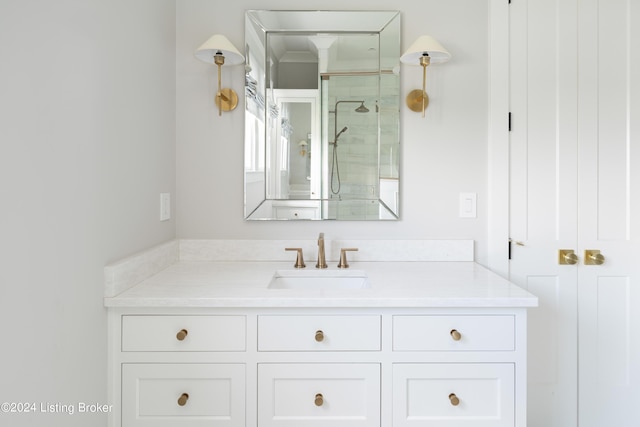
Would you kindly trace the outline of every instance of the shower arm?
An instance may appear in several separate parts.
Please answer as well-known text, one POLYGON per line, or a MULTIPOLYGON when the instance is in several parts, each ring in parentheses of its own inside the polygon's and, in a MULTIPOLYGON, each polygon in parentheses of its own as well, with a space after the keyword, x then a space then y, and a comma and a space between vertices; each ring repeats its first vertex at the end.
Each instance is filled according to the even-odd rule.
MULTIPOLYGON (((364 100, 341 100, 336 102, 334 109, 334 144, 337 144, 337 140, 338 136, 342 133, 342 131, 338 132, 338 105, 342 103, 360 103, 363 108, 364 106, 364 100)), ((368 112, 369 111, 365 106, 366 111, 362 111, 364 112, 368 112)))

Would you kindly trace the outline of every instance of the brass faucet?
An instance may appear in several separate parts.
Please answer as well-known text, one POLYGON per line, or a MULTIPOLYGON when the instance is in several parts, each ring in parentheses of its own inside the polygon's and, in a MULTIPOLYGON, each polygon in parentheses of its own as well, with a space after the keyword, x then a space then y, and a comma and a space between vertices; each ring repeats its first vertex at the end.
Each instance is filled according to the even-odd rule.
POLYGON ((321 269, 327 268, 327 266, 325 254, 324 233, 320 233, 319 235, 318 242, 318 256, 317 261, 316 268, 323 268, 321 269))

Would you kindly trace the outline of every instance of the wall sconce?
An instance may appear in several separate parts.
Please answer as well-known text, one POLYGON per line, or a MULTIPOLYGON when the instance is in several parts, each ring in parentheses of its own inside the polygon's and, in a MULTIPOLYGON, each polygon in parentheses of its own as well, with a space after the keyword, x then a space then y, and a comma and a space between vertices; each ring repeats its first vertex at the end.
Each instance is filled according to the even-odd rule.
POLYGON ((448 61, 451 57, 450 53, 436 40, 432 36, 424 35, 417 39, 401 57, 400 62, 411 65, 421 65, 423 69, 422 89, 416 89, 411 91, 406 98, 406 105, 413 111, 418 112, 422 111, 422 117, 425 117, 425 110, 428 104, 428 96, 426 92, 426 67, 432 63, 443 63, 448 61))
POLYGON ((307 149, 308 145, 307 141, 303 140, 301 140, 298 144, 298 145, 300 149, 299 154, 304 157, 307 153, 307 149))
POLYGON ((222 65, 235 65, 244 63, 244 57, 224 35, 215 34, 199 47, 195 53, 196 57, 206 63, 216 64, 218 68, 218 84, 215 102, 219 110, 219 117, 223 111, 227 112, 235 109, 238 103, 238 98, 237 94, 233 89, 227 88, 221 88, 221 69, 222 65))

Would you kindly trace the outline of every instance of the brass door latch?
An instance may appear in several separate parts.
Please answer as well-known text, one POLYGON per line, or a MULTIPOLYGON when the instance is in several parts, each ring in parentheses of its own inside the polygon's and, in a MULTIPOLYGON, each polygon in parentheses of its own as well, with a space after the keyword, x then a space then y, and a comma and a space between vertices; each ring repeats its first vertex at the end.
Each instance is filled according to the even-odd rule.
POLYGON ((591 249, 589 250, 585 250, 584 255, 584 264, 587 265, 601 265, 603 264, 605 260, 604 256, 600 253, 600 250, 595 250, 591 249))
POLYGON ((560 249, 558 252, 558 264, 563 265, 573 265, 577 264, 578 260, 578 258, 573 249, 560 249))

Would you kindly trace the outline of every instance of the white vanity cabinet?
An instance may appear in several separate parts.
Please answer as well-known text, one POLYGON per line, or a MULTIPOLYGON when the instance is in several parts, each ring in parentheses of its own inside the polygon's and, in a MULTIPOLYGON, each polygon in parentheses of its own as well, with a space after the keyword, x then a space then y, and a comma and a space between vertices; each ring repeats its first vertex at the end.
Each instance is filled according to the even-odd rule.
POLYGON ((134 311, 127 314, 110 314, 110 334, 114 363, 111 367, 119 380, 118 419, 113 420, 115 425, 124 427, 163 426, 175 426, 178 419, 181 426, 192 426, 245 427, 246 361, 240 356, 246 352, 246 317, 242 315, 203 315, 141 314, 134 311), (218 354, 224 357, 206 356, 218 354))
POLYGON ((521 352, 523 329, 521 315, 513 314, 497 315, 393 315, 393 354, 403 354, 419 352, 420 357, 408 356, 410 363, 393 363, 393 427, 425 426, 456 427, 468 426, 481 427, 507 427, 524 425, 524 391, 520 383, 525 380, 523 368, 525 360, 521 352))
POLYGON ((381 315, 258 315, 258 351, 279 351, 283 352, 292 351, 377 351, 381 350, 381 315))
POLYGON ((394 393, 393 414, 393 423, 394 427, 424 426, 459 427, 471 425, 475 427, 509 427, 514 426, 515 405, 514 396, 515 389, 514 364, 470 363, 415 363, 413 364, 395 364, 393 368, 393 389, 394 393))
POLYGON ((358 427, 380 427, 380 363, 260 363, 258 367, 258 425, 262 427, 290 427, 313 426, 358 427))
POLYGON ((185 352, 246 351, 246 318, 242 315, 223 316, 219 315, 182 316, 178 315, 124 315, 122 319, 122 352, 150 352, 154 351, 165 352, 173 351, 178 352, 185 352))
POLYGON ((376 356, 381 350, 381 315, 344 314, 309 315, 266 314, 258 316, 258 353, 277 352, 281 354, 272 359, 287 358, 291 363, 258 363, 258 426, 263 427, 335 426, 340 427, 380 427, 380 410, 381 362, 374 357, 363 357, 362 353, 372 352, 376 356))
POLYGON ((373 307, 323 307, 305 308, 283 307, 173 307, 161 308, 111 307, 109 311, 110 363, 110 398, 114 405, 111 427, 163 426, 256 427, 462 427, 526 427, 526 307, 436 307, 414 308, 373 307))
POLYGON ((180 426, 212 426, 237 427, 244 426, 245 408, 244 402, 245 384, 245 364, 211 363, 207 364, 193 363, 123 363, 122 367, 122 426, 175 426, 178 419, 180 426))

